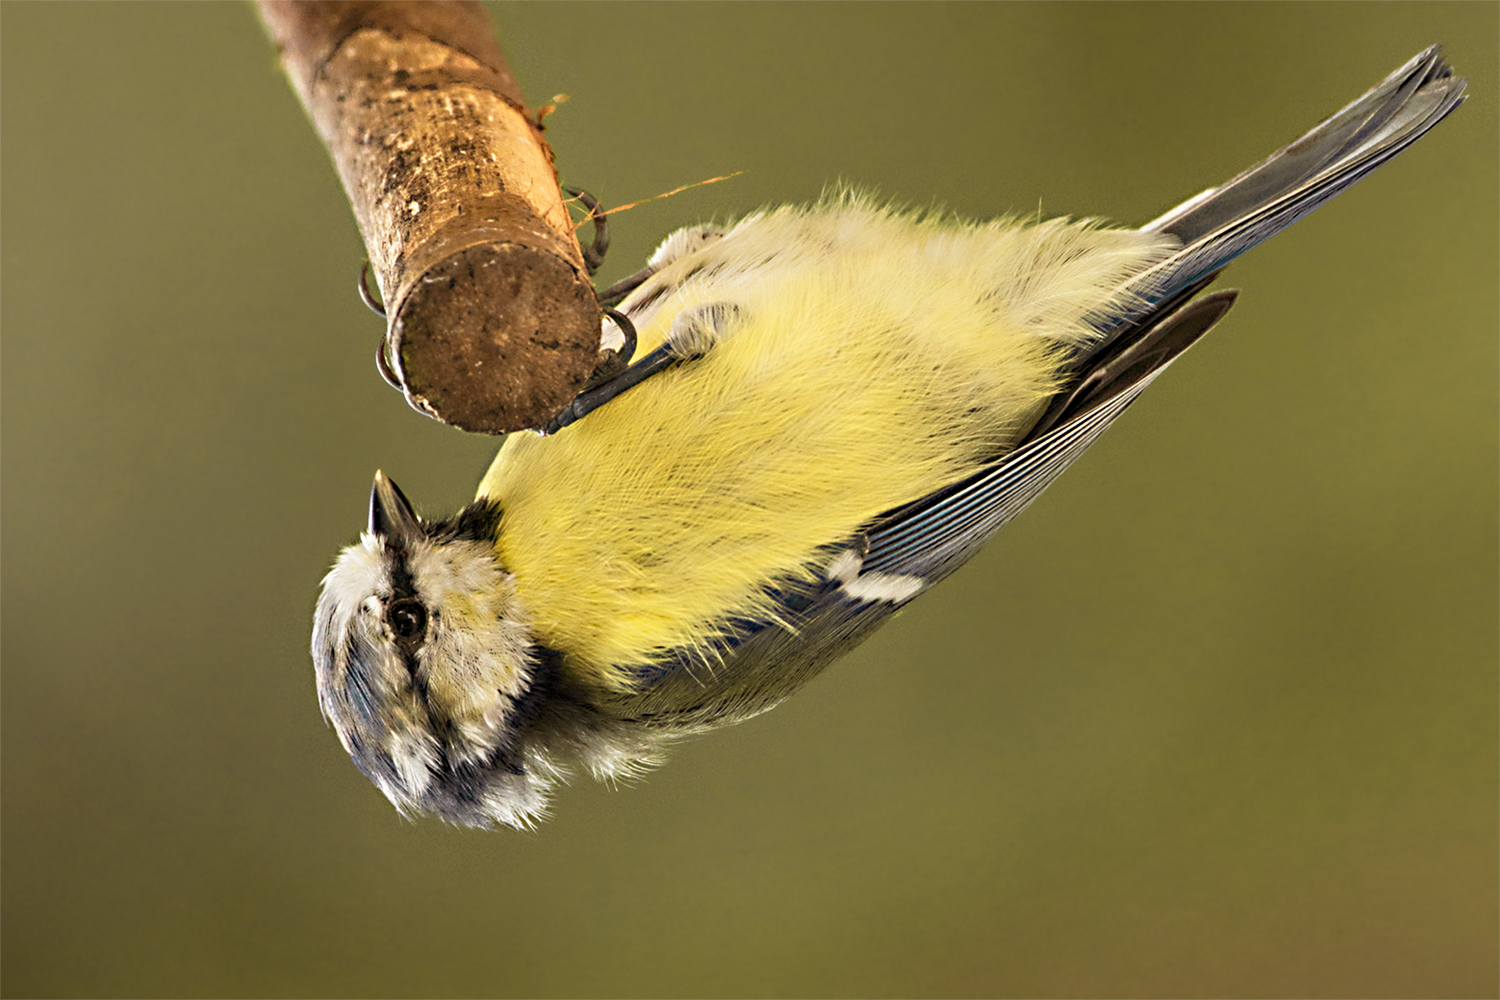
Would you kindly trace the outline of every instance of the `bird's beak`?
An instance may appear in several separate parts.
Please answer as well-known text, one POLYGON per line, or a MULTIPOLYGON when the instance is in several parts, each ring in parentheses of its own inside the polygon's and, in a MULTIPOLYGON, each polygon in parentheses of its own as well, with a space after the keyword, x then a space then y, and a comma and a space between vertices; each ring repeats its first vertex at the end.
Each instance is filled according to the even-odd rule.
POLYGON ((368 533, 394 540, 413 539, 421 534, 421 522, 408 500, 396 484, 381 471, 377 471, 370 495, 368 533))

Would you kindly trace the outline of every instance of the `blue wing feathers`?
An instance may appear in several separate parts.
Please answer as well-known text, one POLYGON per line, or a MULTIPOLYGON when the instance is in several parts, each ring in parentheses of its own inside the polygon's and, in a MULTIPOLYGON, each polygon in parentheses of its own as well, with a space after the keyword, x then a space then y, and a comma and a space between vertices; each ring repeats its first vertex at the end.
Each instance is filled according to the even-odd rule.
MULTIPOLYGON (((1099 324, 1100 340, 1074 358, 1072 384, 1017 448, 977 474, 879 517, 866 531, 868 547, 859 572, 920 577, 927 586, 959 566, 1034 499, 1088 448, 1166 367, 1228 311, 1233 292, 1193 298, 1231 260, 1329 200, 1417 140, 1463 101, 1465 81, 1455 76, 1433 46, 1296 141, 1231 180, 1192 199, 1143 228, 1178 236, 1182 249, 1134 281, 1139 306, 1099 324)), ((716 650, 678 650, 642 676, 643 691, 620 701, 619 710, 640 719, 688 728, 727 715, 746 717, 770 707, 883 621, 905 601, 854 599, 834 580, 775 593, 783 621, 736 622, 716 650), (716 675, 711 688, 697 680, 704 669, 716 675)))

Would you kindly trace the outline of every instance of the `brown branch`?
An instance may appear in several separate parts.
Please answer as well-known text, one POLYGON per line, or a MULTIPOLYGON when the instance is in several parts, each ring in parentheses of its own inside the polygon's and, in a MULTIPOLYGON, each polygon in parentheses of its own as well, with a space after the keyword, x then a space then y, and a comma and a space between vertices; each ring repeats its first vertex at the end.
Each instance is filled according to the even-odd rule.
POLYGON ((599 360, 600 312, 557 181, 551 153, 494 36, 482 4, 465 2, 313 2, 258 0, 258 10, 281 54, 282 63, 333 159, 355 212, 387 310, 387 350, 409 403, 422 412, 463 429, 496 433, 541 425, 574 398, 599 360))

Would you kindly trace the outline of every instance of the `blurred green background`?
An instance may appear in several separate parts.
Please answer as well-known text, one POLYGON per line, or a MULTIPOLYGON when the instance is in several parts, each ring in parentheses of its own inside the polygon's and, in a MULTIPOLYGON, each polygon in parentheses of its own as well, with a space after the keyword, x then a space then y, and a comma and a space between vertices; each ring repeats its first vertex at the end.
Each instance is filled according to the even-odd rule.
POLYGON ((1470 102, 1414 149, 1228 272, 1245 294, 1227 323, 1172 370, 1084 460, 967 568, 774 714, 689 744, 642 785, 615 791, 580 779, 538 833, 483 833, 403 821, 351 765, 317 713, 306 642, 319 576, 360 527, 372 471, 384 467, 427 512, 446 513, 468 499, 495 445, 420 418, 378 379, 372 358, 382 327, 353 293, 362 247, 337 180, 248 5, 6 3, 0 11, 3 178, 3 988, 6 995, 371 995, 1494 996, 1497 989, 1497 5, 496 5, 501 35, 531 101, 572 94, 548 125, 564 177, 616 205, 738 169, 745 175, 619 215, 604 283, 632 271, 671 228, 817 194, 838 178, 975 217, 1041 211, 1142 221, 1271 152, 1435 40, 1471 81, 1470 102))

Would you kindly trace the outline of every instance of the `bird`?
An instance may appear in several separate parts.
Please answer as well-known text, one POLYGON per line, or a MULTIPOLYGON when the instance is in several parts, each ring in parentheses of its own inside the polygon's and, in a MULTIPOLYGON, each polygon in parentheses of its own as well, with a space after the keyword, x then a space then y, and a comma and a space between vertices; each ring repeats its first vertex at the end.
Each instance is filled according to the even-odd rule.
POLYGON ((311 646, 321 710, 355 764, 404 816, 433 815, 458 826, 529 828, 547 816, 555 788, 580 768, 602 781, 629 779, 658 764, 676 741, 768 711, 964 562, 1086 450, 1173 361, 1225 316, 1237 292, 1207 290, 1226 265, 1403 151, 1463 102, 1465 86, 1433 45, 1293 143, 1136 229, 1070 218, 976 222, 891 207, 862 192, 839 188, 812 205, 764 209, 731 224, 690 226, 667 237, 642 271, 600 298, 647 353, 543 429, 507 435, 472 504, 446 519, 424 519, 390 477, 375 473, 365 532, 339 554, 317 600, 311 646))

